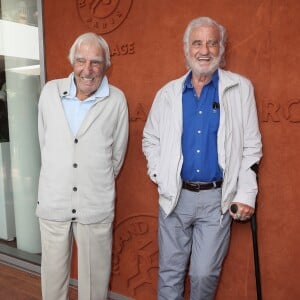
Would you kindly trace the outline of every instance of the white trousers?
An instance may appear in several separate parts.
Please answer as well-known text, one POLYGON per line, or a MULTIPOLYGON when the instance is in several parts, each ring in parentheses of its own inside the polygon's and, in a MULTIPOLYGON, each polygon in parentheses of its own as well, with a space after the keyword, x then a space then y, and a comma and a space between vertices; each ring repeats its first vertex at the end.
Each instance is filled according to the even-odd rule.
POLYGON ((70 275, 70 268, 71 262, 73 237, 75 238, 78 251, 78 300, 106 300, 111 269, 112 239, 112 223, 103 223, 86 225, 72 222, 58 222, 39 219, 41 235, 42 249, 41 274, 42 294, 44 300, 67 300, 70 275))

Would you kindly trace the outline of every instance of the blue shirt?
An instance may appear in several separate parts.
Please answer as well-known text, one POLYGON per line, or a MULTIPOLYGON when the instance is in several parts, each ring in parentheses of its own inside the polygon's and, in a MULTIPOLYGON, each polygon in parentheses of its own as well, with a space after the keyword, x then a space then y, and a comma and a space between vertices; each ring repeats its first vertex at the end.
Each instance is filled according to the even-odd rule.
POLYGON ((109 96, 109 89, 108 80, 105 75, 99 87, 94 94, 89 97, 83 101, 79 100, 76 96, 76 86, 74 80, 74 74, 72 74, 71 78, 70 95, 62 97, 62 103, 68 123, 71 130, 75 137, 88 111, 92 105, 96 102, 97 98, 109 96))
POLYGON ((219 124, 220 114, 218 88, 218 80, 219 82, 218 70, 213 75, 211 81, 203 87, 199 99, 191 82, 192 75, 191 71, 185 80, 182 99, 183 107, 183 127, 182 140, 183 164, 181 174, 182 180, 186 181, 207 182, 216 181, 222 179, 222 171, 218 164, 217 145, 217 135, 219 124))

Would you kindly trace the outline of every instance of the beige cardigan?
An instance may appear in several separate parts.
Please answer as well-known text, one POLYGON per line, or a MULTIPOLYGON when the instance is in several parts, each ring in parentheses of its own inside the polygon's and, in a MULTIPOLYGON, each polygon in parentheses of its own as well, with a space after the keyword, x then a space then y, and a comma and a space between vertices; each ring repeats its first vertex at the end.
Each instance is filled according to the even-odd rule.
POLYGON ((111 85, 109 86, 110 92, 108 97, 97 99, 95 104, 89 110, 76 136, 73 136, 66 119, 61 101, 61 97, 69 94, 70 82, 70 77, 48 82, 42 90, 39 103, 39 136, 42 162, 39 182, 38 201, 36 212, 37 216, 44 219, 56 221, 66 221, 73 220, 84 224, 113 222, 114 214, 115 186, 115 179, 121 168, 126 150, 128 138, 128 110, 126 100, 123 92, 111 85))

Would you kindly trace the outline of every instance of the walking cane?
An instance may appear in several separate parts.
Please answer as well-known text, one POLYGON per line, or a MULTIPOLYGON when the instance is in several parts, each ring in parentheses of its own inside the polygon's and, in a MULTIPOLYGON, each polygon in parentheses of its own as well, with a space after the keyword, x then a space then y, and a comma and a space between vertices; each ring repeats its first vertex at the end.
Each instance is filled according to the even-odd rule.
POLYGON ((251 218, 250 221, 252 234, 253 246, 254 260, 255 268, 256 288, 257 296, 257 300, 262 300, 261 285, 260 271, 259 256, 258 250, 257 233, 257 229, 256 214, 254 213, 251 218))
MULTIPOLYGON (((259 258, 258 246, 257 233, 257 225, 256 214, 255 211, 250 220, 251 229, 252 235, 253 246, 254 260, 255 270, 256 288, 257 300, 262 300, 261 283, 260 269, 259 258)), ((236 213, 238 211, 238 207, 236 204, 232 204, 234 205, 231 205, 230 209, 232 213, 236 213)), ((258 181, 258 164, 254 164, 251 168, 256 174, 258 181)))

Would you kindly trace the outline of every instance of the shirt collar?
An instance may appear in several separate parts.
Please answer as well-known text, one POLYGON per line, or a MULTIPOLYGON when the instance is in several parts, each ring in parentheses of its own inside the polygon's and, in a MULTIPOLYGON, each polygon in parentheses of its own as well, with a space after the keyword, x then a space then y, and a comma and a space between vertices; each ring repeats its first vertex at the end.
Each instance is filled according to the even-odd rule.
MULTIPOLYGON (((192 71, 190 71, 187 76, 184 82, 183 89, 184 92, 187 88, 189 88, 193 89, 192 81, 192 71)), ((214 87, 215 88, 216 88, 217 90, 218 86, 219 77, 218 68, 213 74, 211 81, 208 84, 212 83, 214 87)))
MULTIPOLYGON (((97 98, 103 98, 108 96, 109 94, 109 86, 107 76, 104 76, 101 83, 99 87, 95 92, 94 94, 93 94, 85 100, 94 100, 97 98)), ((76 87, 74 77, 74 73, 71 74, 71 80, 69 97, 68 95, 67 98, 75 98, 76 96, 76 87)))
POLYGON ((187 76, 184 82, 183 88, 183 92, 184 91, 189 88, 192 89, 193 87, 191 80, 192 76, 192 71, 190 71, 187 76))
POLYGON ((213 84, 216 89, 218 88, 219 76, 218 68, 214 73, 212 77, 212 80, 211 80, 213 84))

